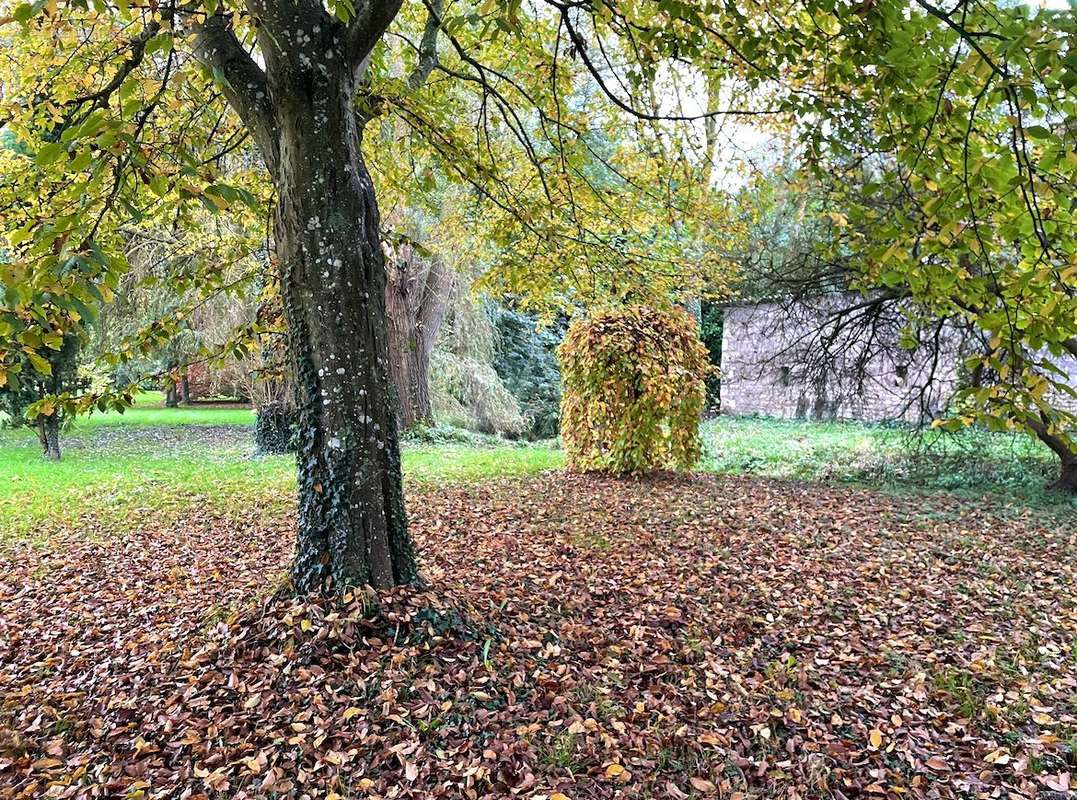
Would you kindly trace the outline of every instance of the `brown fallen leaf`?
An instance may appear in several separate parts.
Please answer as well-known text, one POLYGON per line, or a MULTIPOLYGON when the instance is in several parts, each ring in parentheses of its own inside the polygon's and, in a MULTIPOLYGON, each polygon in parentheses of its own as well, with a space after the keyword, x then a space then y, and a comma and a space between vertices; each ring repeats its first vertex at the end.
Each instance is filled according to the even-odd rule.
POLYGON ((714 793, 718 790, 715 784, 708 780, 698 776, 693 776, 689 779, 692 786, 698 791, 706 793, 714 793))

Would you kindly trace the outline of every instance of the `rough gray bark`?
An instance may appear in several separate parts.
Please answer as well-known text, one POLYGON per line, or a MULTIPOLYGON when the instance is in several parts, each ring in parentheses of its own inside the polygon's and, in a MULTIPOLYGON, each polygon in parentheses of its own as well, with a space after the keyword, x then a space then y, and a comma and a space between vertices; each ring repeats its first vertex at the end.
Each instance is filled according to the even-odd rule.
POLYGON ((421 257, 410 245, 401 245, 390 255, 386 293, 390 369, 398 401, 398 421, 401 429, 406 430, 418 424, 433 422, 433 413, 429 375, 430 360, 438 332, 445 317, 454 276, 439 259, 421 257))
POLYGON ((291 580, 300 592, 367 584, 379 589, 416 580, 416 566, 404 515, 397 424, 391 398, 384 297, 386 277, 374 191, 359 150, 361 133, 355 109, 357 81, 365 59, 400 7, 399 0, 360 2, 347 26, 329 17, 320 4, 302 0, 252 2, 247 5, 259 22, 258 36, 265 72, 249 56, 232 33, 228 17, 219 14, 202 23, 196 48, 199 59, 222 72, 229 82, 222 90, 254 136, 274 181, 278 198, 275 244, 296 383, 298 420, 299 526, 291 580))
POLYGON ((276 245, 297 383, 300 532, 292 577, 297 589, 307 591, 329 583, 384 588, 414 579, 415 568, 404 515, 396 419, 391 403, 384 301, 385 274, 373 188, 360 156, 350 80, 342 75, 281 110, 281 158, 277 175, 276 245))

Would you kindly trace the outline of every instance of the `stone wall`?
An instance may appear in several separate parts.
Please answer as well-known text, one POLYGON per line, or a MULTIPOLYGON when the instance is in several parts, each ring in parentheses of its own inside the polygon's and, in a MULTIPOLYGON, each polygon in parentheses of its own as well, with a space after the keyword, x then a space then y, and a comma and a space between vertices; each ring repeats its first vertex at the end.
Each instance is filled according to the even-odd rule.
POLYGON ((956 388, 956 357, 945 351, 938 360, 927 353, 907 352, 897 347, 897 327, 884 327, 867 338, 875 341, 836 341, 834 353, 825 353, 826 372, 804 366, 807 362, 820 360, 818 332, 826 323, 836 301, 827 301, 812 309, 801 304, 794 309, 772 303, 728 307, 724 318, 721 393, 721 412, 734 415, 761 415, 782 418, 839 419, 874 421, 895 420, 914 422, 939 414, 956 388))
MULTIPOLYGON (((1063 409, 1077 415, 1077 398, 1071 394, 1055 390, 1050 396, 1052 405, 1057 408, 1063 409)), ((1067 356, 1062 358, 1053 358, 1053 362, 1068 374, 1070 386, 1077 389, 1077 357, 1067 356)))
MULTIPOLYGON (((846 295, 817 300, 814 305, 766 303, 731 306, 726 309, 723 330, 721 410, 724 414, 796 418, 918 422, 940 415, 958 387, 959 346, 956 337, 942 331, 932 346, 909 352, 897 346, 903 320, 898 311, 867 329, 851 328, 830 338, 830 351, 826 350, 818 332, 834 325, 833 311, 864 302, 859 296, 846 295)), ((1051 359, 1068 373, 1070 386, 1077 387, 1077 357, 1051 359)), ((1077 413, 1077 398, 1055 391, 1051 400, 1057 407, 1077 413)))

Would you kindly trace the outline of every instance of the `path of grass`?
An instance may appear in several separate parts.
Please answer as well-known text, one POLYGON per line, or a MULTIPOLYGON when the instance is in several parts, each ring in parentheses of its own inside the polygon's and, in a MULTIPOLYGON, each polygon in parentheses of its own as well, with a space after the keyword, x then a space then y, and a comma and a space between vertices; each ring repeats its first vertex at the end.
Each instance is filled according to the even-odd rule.
MULTIPOLYGON (((258 509, 270 513, 285 513, 295 497, 295 461, 289 456, 255 456, 248 428, 218 423, 231 417, 235 409, 196 409, 200 421, 181 426, 155 427, 140 420, 131 430, 103 426, 93 429, 82 428, 66 437, 64 457, 58 464, 42 460, 34 437, 27 431, 0 431, 0 544, 24 538, 34 539, 76 523, 111 532, 124 532, 142 526, 147 516, 171 517, 186 514, 193 508, 224 515, 258 509)), ((404 475, 409 483, 456 482, 534 473, 561 465, 561 453, 553 448, 504 446, 482 447, 446 445, 406 447, 403 456, 404 475)))
MULTIPOLYGON (((0 541, 39 537, 70 525, 122 532, 136 528, 147 515, 174 517, 197 507, 211 513, 286 512, 294 498, 294 464, 289 457, 255 457, 252 451, 249 409, 209 405, 167 410, 160 395, 146 392, 126 414, 100 414, 82 420, 65 437, 65 458, 58 464, 43 462, 30 431, 0 431, 0 541)), ((744 418, 723 418, 705 423, 706 454, 702 467, 710 472, 877 485, 908 492, 943 489, 1002 496, 1024 505, 1050 506, 1069 514, 1074 503, 1042 490, 1056 465, 1035 441, 980 434, 941 440, 929 457, 913 458, 909 452, 909 434, 903 430, 848 423, 814 423, 744 418)), ((404 445, 404 471, 408 483, 480 481, 502 476, 525 475, 563 466, 563 453, 549 444, 521 446, 491 442, 404 445)))

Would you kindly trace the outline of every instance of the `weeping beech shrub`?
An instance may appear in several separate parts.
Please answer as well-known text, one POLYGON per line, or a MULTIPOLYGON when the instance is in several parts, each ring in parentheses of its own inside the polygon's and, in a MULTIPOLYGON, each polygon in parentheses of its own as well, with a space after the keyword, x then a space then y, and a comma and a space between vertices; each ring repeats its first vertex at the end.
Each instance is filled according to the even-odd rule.
POLYGON ((698 461, 701 451, 699 424, 706 397, 705 379, 713 370, 693 317, 681 309, 661 310, 641 305, 602 310, 572 323, 558 351, 562 373, 561 431, 570 468, 626 474, 668 469, 688 470, 698 461))

